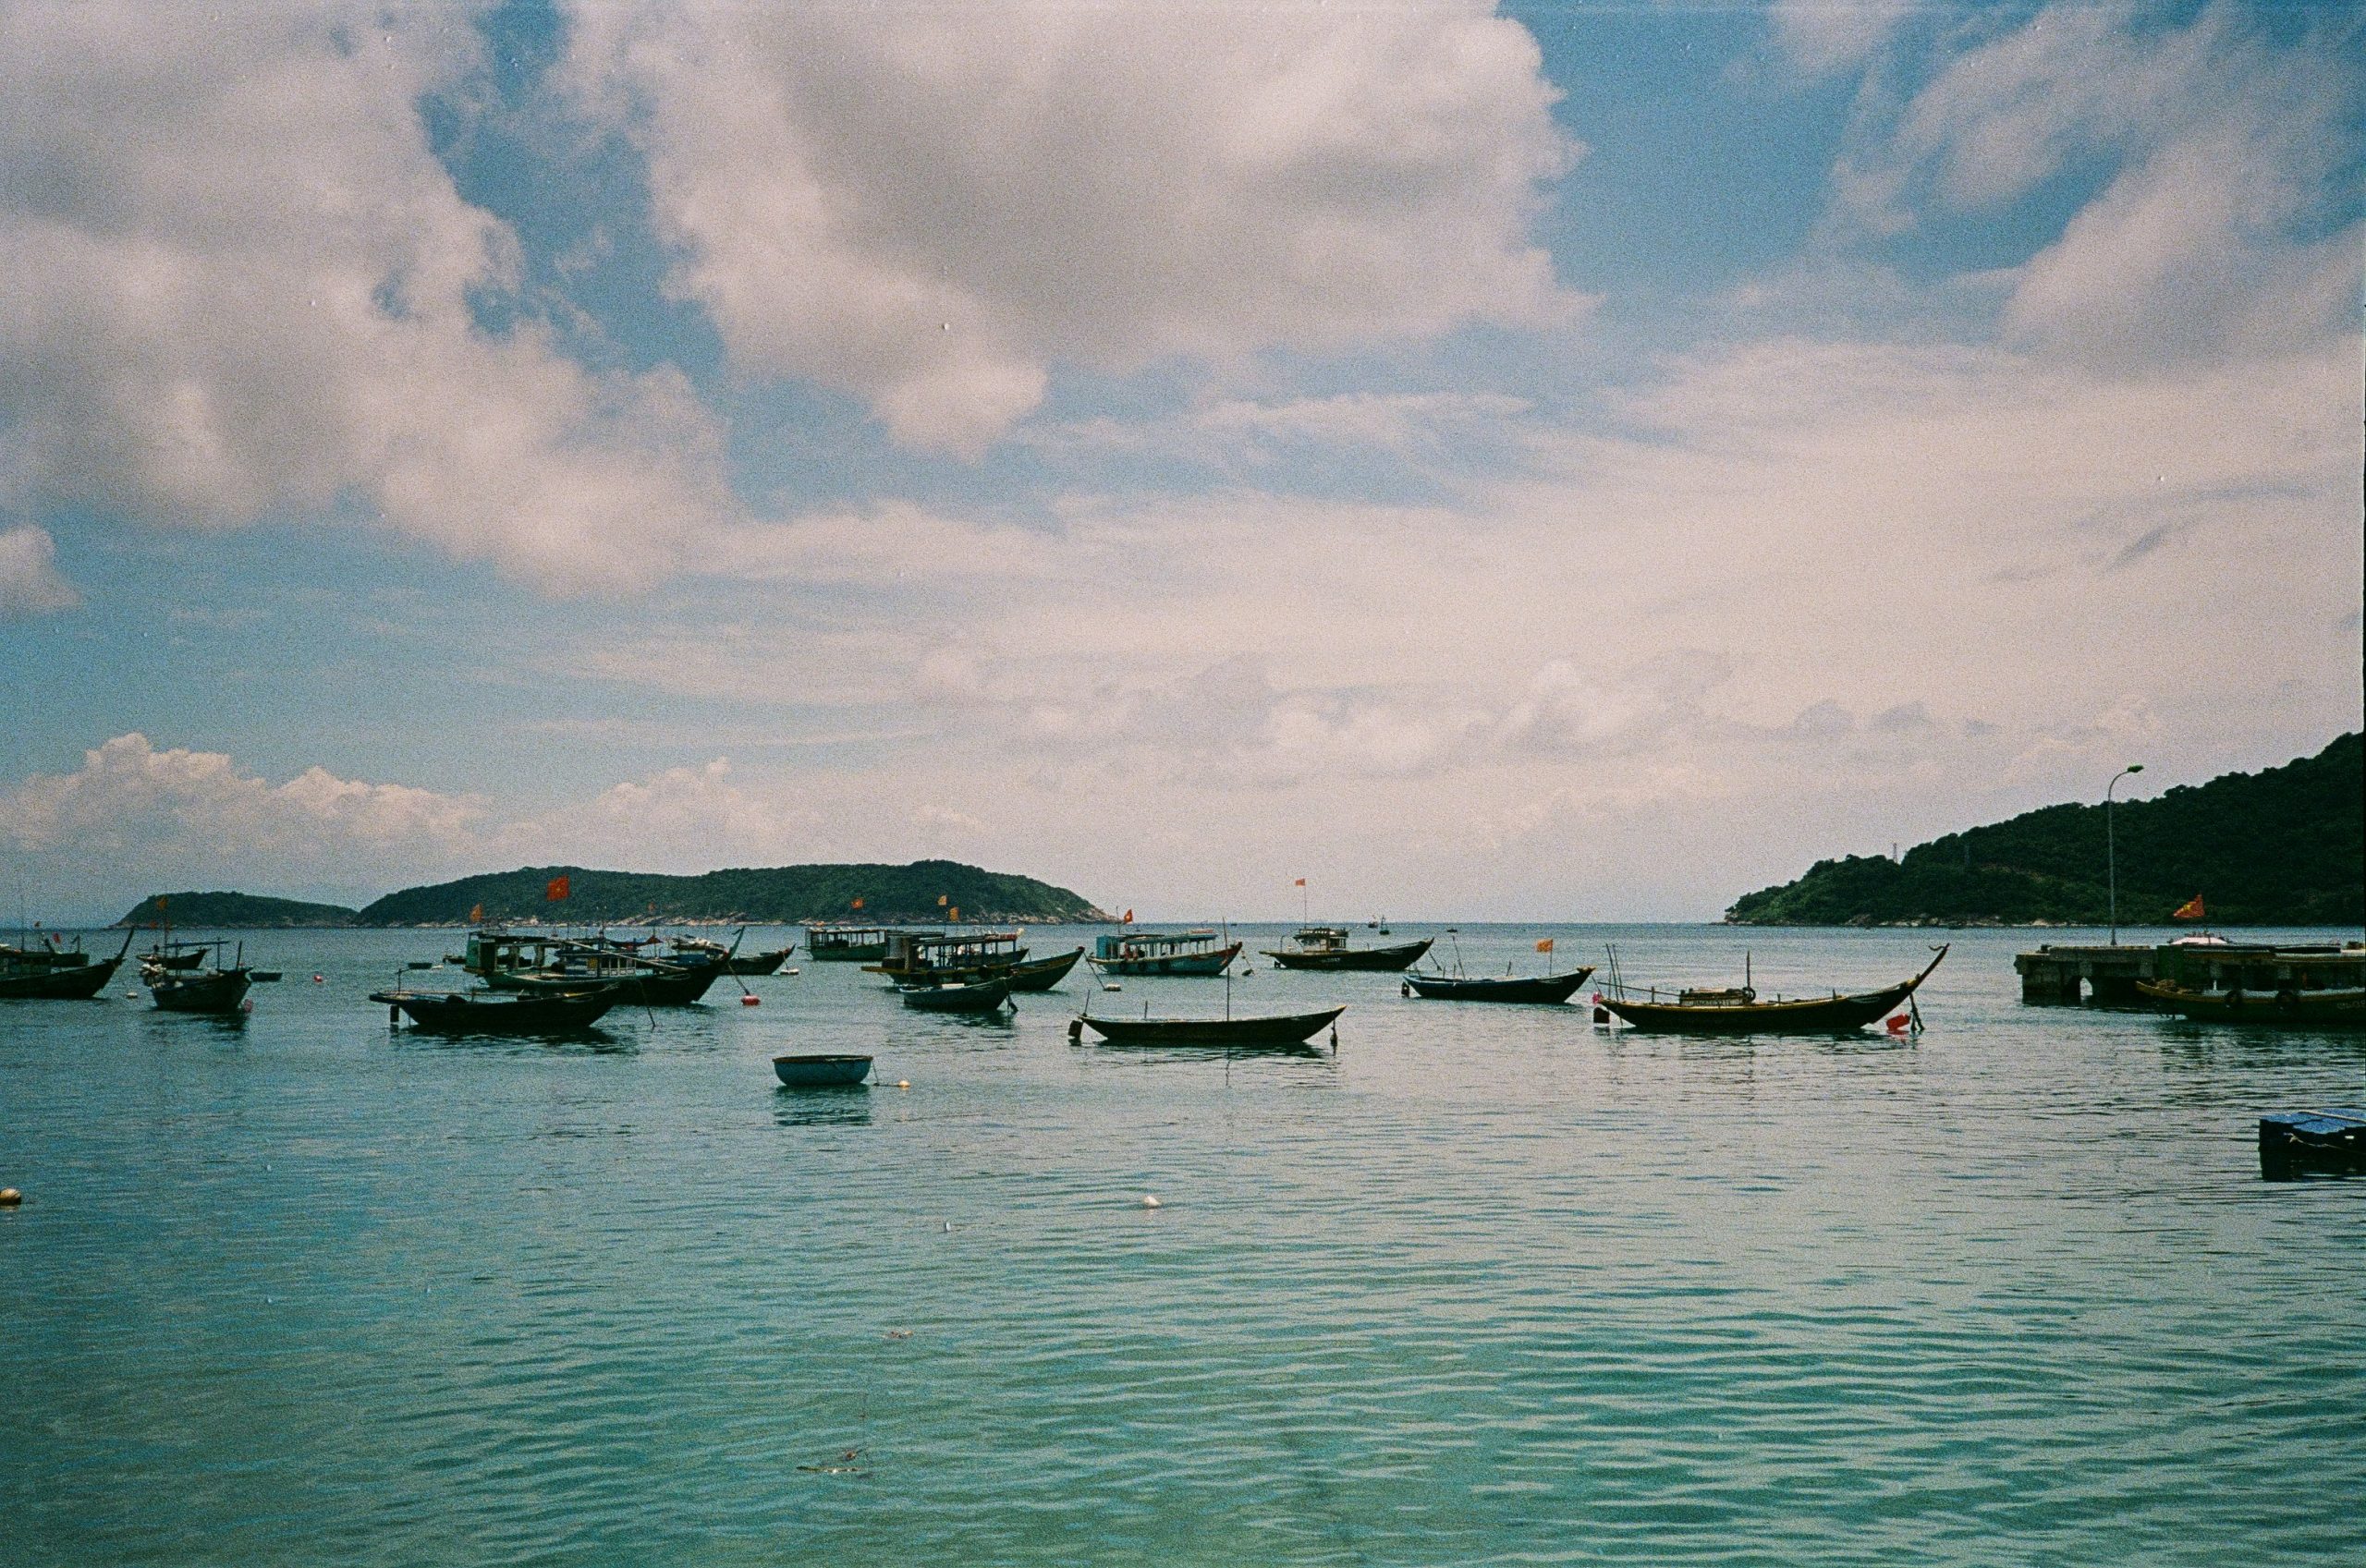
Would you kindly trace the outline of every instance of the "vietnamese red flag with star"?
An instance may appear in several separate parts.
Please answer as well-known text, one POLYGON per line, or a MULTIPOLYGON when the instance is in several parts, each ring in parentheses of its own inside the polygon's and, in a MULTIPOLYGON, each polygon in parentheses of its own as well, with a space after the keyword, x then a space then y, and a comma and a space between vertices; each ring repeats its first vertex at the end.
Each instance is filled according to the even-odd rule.
POLYGON ((2202 894, 2197 893, 2194 897, 2174 912, 2172 918, 2180 920, 2204 918, 2204 906, 2202 894))
POLYGON ((546 885, 545 892, 546 901, 555 902, 567 899, 570 893, 570 881, 567 875, 562 875, 551 880, 546 885))

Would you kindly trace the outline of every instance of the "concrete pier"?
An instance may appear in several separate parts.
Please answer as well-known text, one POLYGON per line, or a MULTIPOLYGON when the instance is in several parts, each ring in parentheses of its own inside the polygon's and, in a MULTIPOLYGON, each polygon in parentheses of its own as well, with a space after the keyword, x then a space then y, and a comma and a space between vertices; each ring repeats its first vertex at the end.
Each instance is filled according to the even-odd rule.
POLYGON ((2277 946, 2233 942, 2134 946, 2049 944, 2015 957, 2025 1003, 2073 1005, 2084 1001, 2103 1005, 2146 1006, 2148 1002, 2135 988, 2139 980, 2161 979, 2201 990, 2235 989, 2271 992, 2288 988, 2308 990, 2366 987, 2366 944, 2341 944, 2277 946))
POLYGON ((2158 972, 2155 947, 2095 945, 2060 946, 2046 944, 2034 952, 2017 954, 2014 963, 2022 983, 2022 1001, 2036 1004, 2076 1004, 2086 999, 2105 1005, 2141 1005, 2144 1000, 2135 989, 2137 981, 2153 979, 2158 972))

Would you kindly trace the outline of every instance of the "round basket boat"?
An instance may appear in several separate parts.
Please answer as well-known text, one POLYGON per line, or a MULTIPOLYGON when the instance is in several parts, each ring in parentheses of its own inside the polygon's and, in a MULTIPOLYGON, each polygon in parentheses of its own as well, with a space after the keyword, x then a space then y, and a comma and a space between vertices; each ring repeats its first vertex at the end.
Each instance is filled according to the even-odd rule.
POLYGON ((774 1058, 774 1073, 783 1086, 795 1088, 855 1086, 862 1083, 872 1071, 873 1058, 866 1054, 788 1054, 774 1058))

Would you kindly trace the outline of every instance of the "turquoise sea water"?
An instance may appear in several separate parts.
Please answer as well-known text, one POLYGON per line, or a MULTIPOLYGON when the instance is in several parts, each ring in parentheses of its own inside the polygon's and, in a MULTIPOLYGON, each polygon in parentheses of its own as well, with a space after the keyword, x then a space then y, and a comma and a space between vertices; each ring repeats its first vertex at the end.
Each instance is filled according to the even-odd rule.
MULTIPOLYGON (((2029 932, 1967 932, 1924 993, 1919 1039, 1689 1041, 1596 1029, 1585 1012, 1407 1001, 1393 977, 1257 973, 1233 988, 1244 1012, 1347 1001, 1335 1053, 1238 1058, 1072 1046, 1075 1006, 1220 1008, 1221 982, 1136 980, 1109 996, 1079 973, 1002 1025, 910 1015, 850 966, 750 981, 763 1003, 618 1016, 582 1044, 449 1043, 390 1028, 363 994, 450 933, 250 934, 250 957, 287 971, 242 1026, 157 1015, 139 1002, 0 1005, 0 1181, 28 1194, 0 1222, 0 1562, 45 1563, 756 1563, 2348 1562, 2366 1559, 2366 1181, 2262 1182, 2254 1126, 2261 1110, 2366 1100, 2366 1039, 2214 1030, 2142 1015, 2020 1005, 2009 959, 2029 932), (884 1082, 858 1091, 777 1091, 768 1057, 789 1050, 874 1051, 884 1082)), ((1748 947, 1760 988, 1879 984, 1921 966, 1919 932, 1465 927, 1470 966, 1592 963, 1616 941, 1631 983, 1737 978, 1748 947)), ((1039 954, 1092 934, 1037 930, 1039 954)))

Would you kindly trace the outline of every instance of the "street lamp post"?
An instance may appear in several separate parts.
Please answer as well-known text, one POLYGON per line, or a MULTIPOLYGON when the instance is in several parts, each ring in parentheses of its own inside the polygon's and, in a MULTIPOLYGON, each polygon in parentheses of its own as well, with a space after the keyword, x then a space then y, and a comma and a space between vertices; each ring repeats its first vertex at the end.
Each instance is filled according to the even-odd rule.
POLYGON ((2116 773, 2106 786, 2107 863, 2110 930, 2110 944, 2116 947, 2116 841, 2113 820, 2113 792, 2119 779, 2143 771, 2142 764, 2132 764, 2116 773))

